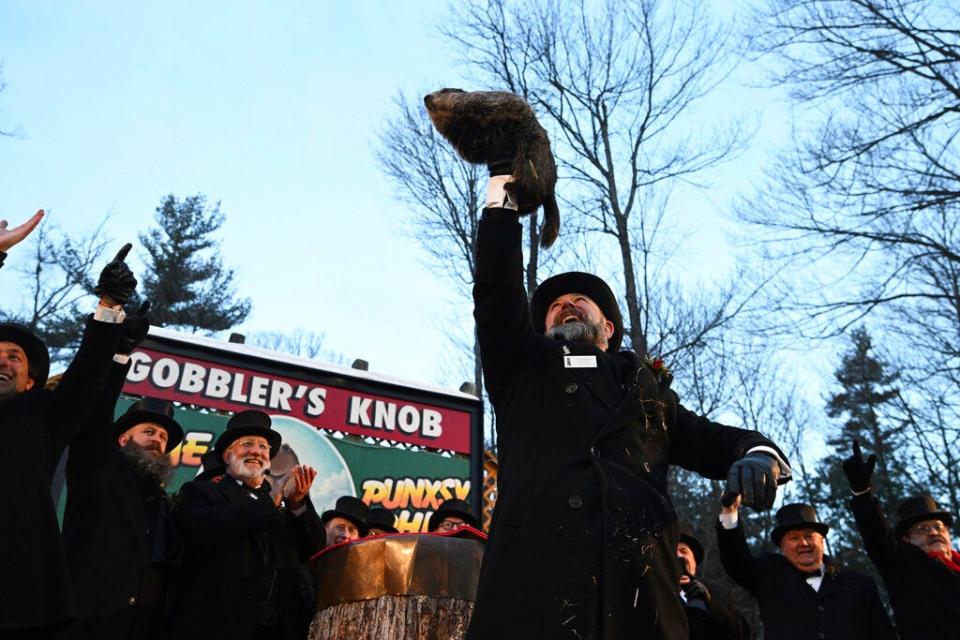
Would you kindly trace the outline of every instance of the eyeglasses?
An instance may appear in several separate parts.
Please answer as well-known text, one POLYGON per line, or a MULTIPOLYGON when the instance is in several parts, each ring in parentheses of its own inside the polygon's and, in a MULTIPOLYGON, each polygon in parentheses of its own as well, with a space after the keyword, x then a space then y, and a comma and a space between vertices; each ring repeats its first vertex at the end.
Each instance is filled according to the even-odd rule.
POLYGON ((918 524, 910 528, 908 532, 912 535, 919 535, 941 533, 946 533, 948 530, 945 524, 939 521, 928 523, 918 524))
POLYGON ((235 445, 238 449, 251 450, 256 449, 265 452, 270 452, 270 445, 263 442, 250 440, 240 440, 235 445))
POLYGON ((451 531, 466 525, 466 523, 462 521, 457 521, 446 519, 439 524, 439 528, 445 531, 451 531))

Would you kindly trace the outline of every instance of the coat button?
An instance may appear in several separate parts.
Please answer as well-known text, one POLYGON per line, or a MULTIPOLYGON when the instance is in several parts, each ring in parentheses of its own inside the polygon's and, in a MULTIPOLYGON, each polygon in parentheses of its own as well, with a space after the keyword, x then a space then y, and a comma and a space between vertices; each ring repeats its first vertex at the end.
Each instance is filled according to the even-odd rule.
POLYGON ((590 447, 590 455, 595 459, 599 459, 600 457, 600 452, 599 448, 595 445, 590 447))
POLYGON ((136 604, 136 597, 132 596, 131 595, 128 599, 128 604, 132 606, 136 604))
POLYGON ((581 508, 583 504, 583 500, 581 496, 577 494, 572 494, 568 499, 568 503, 571 508, 576 509, 581 508))
POLYGON ((576 383, 572 382, 566 384, 565 388, 565 392, 568 394, 573 394, 577 392, 578 386, 576 383))

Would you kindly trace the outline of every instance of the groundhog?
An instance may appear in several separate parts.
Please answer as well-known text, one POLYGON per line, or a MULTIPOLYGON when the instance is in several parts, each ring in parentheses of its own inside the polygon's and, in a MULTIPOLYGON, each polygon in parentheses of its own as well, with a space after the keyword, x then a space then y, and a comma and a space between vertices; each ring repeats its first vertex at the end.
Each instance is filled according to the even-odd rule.
POLYGON ((505 189, 517 204, 519 214, 530 214, 543 205, 544 215, 540 243, 544 247, 550 247, 559 235, 560 217, 555 194, 557 172, 547 133, 537 120, 529 104, 518 95, 507 92, 465 92, 459 89, 443 89, 425 96, 424 102, 432 122, 441 135, 446 138, 465 161, 504 169, 513 176, 513 180, 505 185, 505 189))

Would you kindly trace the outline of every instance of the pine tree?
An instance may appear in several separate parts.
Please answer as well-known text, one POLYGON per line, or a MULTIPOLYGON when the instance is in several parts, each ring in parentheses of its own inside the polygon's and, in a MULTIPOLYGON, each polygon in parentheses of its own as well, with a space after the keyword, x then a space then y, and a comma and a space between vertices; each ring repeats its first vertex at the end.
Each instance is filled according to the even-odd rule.
POLYGON ((823 502, 817 505, 821 518, 831 526, 830 541, 832 554, 843 563, 871 573, 872 567, 863 553, 859 534, 847 506, 851 496, 848 484, 840 465, 851 454, 853 440, 859 440, 865 454, 876 454, 877 462, 872 487, 890 517, 892 508, 909 493, 903 474, 906 464, 906 445, 902 422, 890 416, 899 391, 896 385, 900 374, 891 370, 891 366, 874 353, 871 338, 866 329, 860 327, 851 333, 852 348, 844 356, 834 376, 842 389, 828 398, 826 412, 829 417, 844 420, 828 443, 833 450, 818 465, 818 476, 814 481, 823 502))
POLYGON ((141 297, 151 302, 150 315, 152 324, 189 330, 211 332, 224 331, 242 322, 251 311, 250 299, 236 297, 233 287, 234 272, 224 267, 217 252, 218 241, 211 236, 221 228, 225 218, 218 203, 208 207, 205 196, 199 194, 180 200, 171 194, 166 196, 156 210, 155 219, 157 227, 138 237, 149 255, 139 292, 141 297))

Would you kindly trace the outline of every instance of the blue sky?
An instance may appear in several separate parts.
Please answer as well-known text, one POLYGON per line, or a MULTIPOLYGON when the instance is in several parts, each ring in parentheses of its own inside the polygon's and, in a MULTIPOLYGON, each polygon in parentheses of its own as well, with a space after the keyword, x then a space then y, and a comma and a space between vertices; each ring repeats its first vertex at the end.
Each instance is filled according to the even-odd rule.
MULTIPOLYGON (((411 95, 442 86, 468 86, 433 32, 434 21, 444 13, 445 2, 169 2, 157 3, 0 1, 0 52, 6 89, 0 93, 0 128, 20 130, 17 139, 0 138, 0 214, 16 224, 41 206, 51 211, 48 221, 71 231, 85 231, 109 213, 107 232, 120 245, 151 225, 153 210, 166 193, 184 196, 199 192, 221 202, 228 219, 222 231, 224 261, 237 271, 239 291, 253 299, 254 311, 240 330, 250 332, 299 327, 326 334, 326 346, 350 359, 363 356, 379 372, 455 388, 469 374, 459 371, 446 337, 450 324, 463 333, 470 331, 469 307, 457 304, 452 284, 429 272, 416 242, 403 236, 406 212, 372 158, 377 130, 391 113, 392 99, 399 90, 411 95)), ((681 192, 674 202, 678 220, 691 229, 688 254, 701 257, 679 267, 689 279, 714 279, 733 258, 720 241, 728 201, 756 180, 771 146, 784 131, 782 109, 766 95, 732 81, 704 109, 730 114, 747 106, 761 128, 755 148, 739 162, 714 175, 715 188, 707 192, 681 192)), ((15 274, 9 268, 0 273, 0 287, 12 286, 15 274)))

